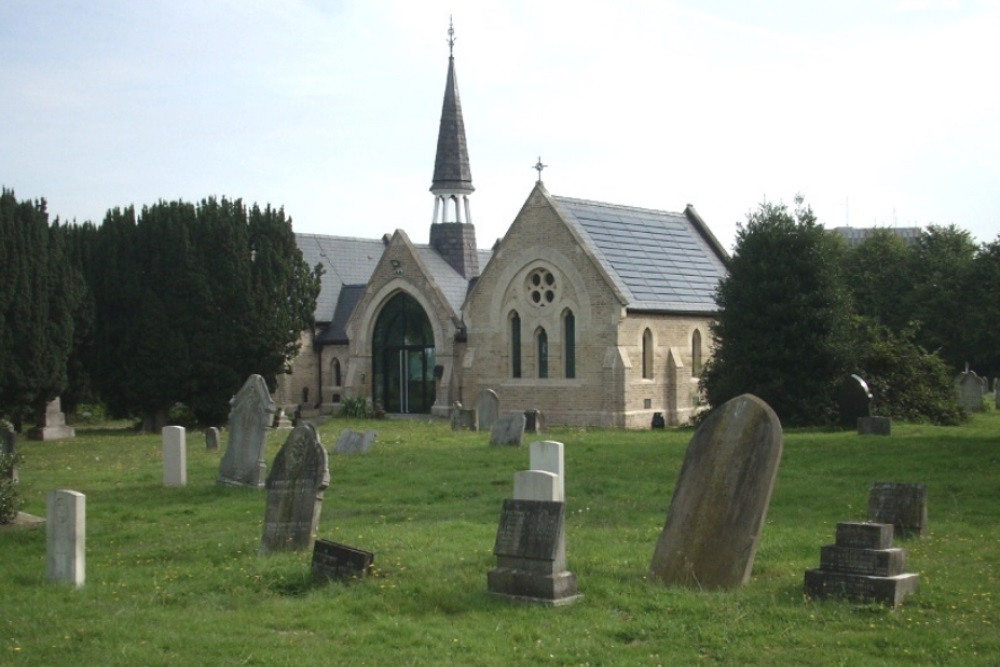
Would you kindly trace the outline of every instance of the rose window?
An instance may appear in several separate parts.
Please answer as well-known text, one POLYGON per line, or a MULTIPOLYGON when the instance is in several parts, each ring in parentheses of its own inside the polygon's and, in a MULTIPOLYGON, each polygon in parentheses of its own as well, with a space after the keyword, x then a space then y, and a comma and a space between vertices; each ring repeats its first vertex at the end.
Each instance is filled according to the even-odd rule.
POLYGON ((551 272, 545 269, 536 269, 529 274, 526 283, 526 289, 529 300, 533 305, 540 307, 545 307, 552 304, 556 298, 558 287, 555 277, 551 272))

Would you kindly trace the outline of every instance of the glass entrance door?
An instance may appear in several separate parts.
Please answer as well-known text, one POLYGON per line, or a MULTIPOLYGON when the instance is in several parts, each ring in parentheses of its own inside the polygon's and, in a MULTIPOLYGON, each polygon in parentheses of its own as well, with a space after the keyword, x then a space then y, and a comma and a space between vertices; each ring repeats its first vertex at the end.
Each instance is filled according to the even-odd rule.
POLYGON ((373 401, 390 413, 429 413, 435 401, 436 383, 434 375, 435 351, 430 323, 419 304, 409 295, 400 293, 388 301, 377 319, 373 344, 373 401))

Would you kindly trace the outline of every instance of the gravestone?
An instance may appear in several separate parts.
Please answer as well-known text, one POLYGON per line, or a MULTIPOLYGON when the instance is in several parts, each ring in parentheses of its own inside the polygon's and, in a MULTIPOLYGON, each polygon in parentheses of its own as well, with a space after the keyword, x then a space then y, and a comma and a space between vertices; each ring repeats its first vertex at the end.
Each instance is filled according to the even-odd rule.
POLYGON ((32 440, 40 440, 44 441, 71 438, 75 437, 75 429, 66 424, 65 416, 61 409, 61 399, 57 397, 51 401, 45 404, 44 408, 37 414, 35 428, 29 431, 28 438, 32 440))
POLYGON ((367 453, 378 436, 377 431, 370 430, 363 433, 349 429, 343 429, 340 434, 337 441, 334 446, 333 453, 345 455, 362 454, 367 453))
POLYGON ((821 548, 820 568, 805 571, 804 584, 805 594, 814 597, 837 597, 859 602, 873 602, 892 607, 898 606, 908 594, 917 590, 919 583, 919 574, 905 572, 906 550, 892 547, 893 529, 892 524, 847 522, 837 524, 836 543, 821 548))
POLYGON ((977 374, 974 371, 968 370, 959 375, 956 385, 957 396, 959 405, 969 412, 980 412, 984 411, 982 384, 977 374))
POLYGON ((859 435, 872 435, 891 436, 891 418, 880 416, 871 416, 869 417, 859 417, 857 420, 857 431, 859 435))
POLYGON ((523 414, 515 414, 511 415, 505 415, 496 419, 492 426, 490 434, 490 444, 495 446, 500 445, 506 445, 517 446, 522 445, 525 427, 525 418, 523 414))
POLYGON ((780 422, 771 408, 756 396, 744 393, 711 412, 695 433, 687 450, 663 530, 656 545, 650 569, 651 577, 666 584, 708 589, 737 587, 748 582, 781 458, 783 438, 780 422))
POLYGON ((867 384, 860 376, 853 374, 843 380, 838 391, 838 402, 841 425, 846 428, 857 429, 857 422, 859 418, 871 416, 871 409, 872 395, 867 384))
POLYGON ((563 502, 559 496, 558 476, 550 472, 538 470, 517 471, 514 476, 514 500, 533 500, 563 502))
POLYGON ((166 426, 161 430, 163 465, 163 486, 186 486, 186 433, 184 427, 178 426, 166 426))
POLYGON ((272 428, 284 430, 285 429, 292 429, 294 425, 292 419, 289 418, 284 408, 278 408, 275 414, 272 428))
POLYGON ((210 427, 205 430, 205 442, 206 450, 217 450, 219 445, 220 433, 218 427, 210 427))
POLYGON ((927 484, 875 482, 870 489, 868 504, 868 522, 893 525, 895 534, 904 538, 914 536, 922 538, 927 536, 928 527, 927 484))
POLYGON ((265 381, 260 375, 251 375, 230 402, 231 406, 227 446, 221 462, 218 483, 224 485, 249 486, 259 488, 264 487, 266 467, 264 457, 267 435, 275 410, 275 405, 269 394, 265 381))
POLYGON ((343 581, 363 578, 370 574, 374 559, 374 553, 365 551, 323 539, 316 539, 314 547, 312 561, 312 576, 315 581, 339 580, 343 581))
POLYGON ((509 499, 504 501, 494 547, 498 565, 487 573, 488 593, 510 600, 532 602, 555 606, 568 604, 582 598, 578 595, 576 575, 566 570, 565 535, 565 504, 561 502, 509 499))
POLYGON ((544 421, 543 414, 539 409, 525 410, 525 432, 536 434, 540 434, 544 432, 544 421))
POLYGON ((46 542, 47 580, 58 582, 68 582, 77 587, 84 585, 85 577, 86 498, 84 494, 70 490, 58 490, 49 492, 47 500, 46 542))
POLYGON ((532 470, 549 472, 557 476, 556 487, 556 496, 552 499, 561 502, 565 501, 565 480, 564 447, 563 443, 552 441, 536 441, 529 444, 529 468, 532 470))
POLYGON ((478 428, 482 430, 488 430, 492 428, 499 415, 499 398, 496 392, 491 389, 483 389, 478 393, 475 405, 478 421, 478 428))
POLYGON ((454 402, 450 417, 451 429, 455 431, 462 430, 478 431, 478 417, 475 409, 465 409, 460 402, 454 402))
MULTIPOLYGON (((0 443, 2 446, 0 449, 5 456, 16 457, 17 452, 16 447, 16 443, 17 437, 14 431, 6 429, 0 429, 0 443)), ((19 474, 16 459, 11 465, 8 474, 8 479, 15 484, 19 483, 19 474)))
POLYGON ((313 425, 306 421, 292 430, 276 457, 266 482, 267 499, 261 548, 261 553, 307 550, 311 548, 318 525, 324 490, 329 486, 330 479, 327 454, 313 425))

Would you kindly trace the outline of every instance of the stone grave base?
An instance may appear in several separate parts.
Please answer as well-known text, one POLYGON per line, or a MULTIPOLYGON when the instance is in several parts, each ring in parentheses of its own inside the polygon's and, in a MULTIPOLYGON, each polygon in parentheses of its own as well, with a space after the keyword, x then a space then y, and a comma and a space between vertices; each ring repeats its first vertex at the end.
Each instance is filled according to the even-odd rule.
POLYGON ((561 606, 573 603, 583 598, 583 595, 577 593, 576 575, 570 572, 564 572, 546 575, 541 573, 502 567, 498 567, 489 571, 487 577, 488 591, 490 595, 513 601, 532 603, 553 606, 561 606))
POLYGON ((842 573, 814 569, 805 571, 805 589, 807 594, 813 597, 834 597, 883 604, 892 608, 900 605, 906 596, 917 591, 919 584, 919 574, 908 573, 887 577, 842 573))

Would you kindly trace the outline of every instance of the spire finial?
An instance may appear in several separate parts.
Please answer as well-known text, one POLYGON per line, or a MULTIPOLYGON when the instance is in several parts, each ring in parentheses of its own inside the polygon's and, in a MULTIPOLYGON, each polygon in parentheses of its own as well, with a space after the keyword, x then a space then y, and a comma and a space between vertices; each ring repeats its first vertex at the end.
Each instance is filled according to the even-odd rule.
POLYGON ((538 171, 538 178, 537 182, 541 182, 541 178, 542 170, 548 166, 548 165, 542 163, 540 156, 539 155, 538 161, 532 168, 538 171))
POLYGON ((449 19, 448 39, 449 49, 449 57, 453 57, 453 50, 456 39, 454 36, 454 32, 452 16, 450 14, 449 19))

